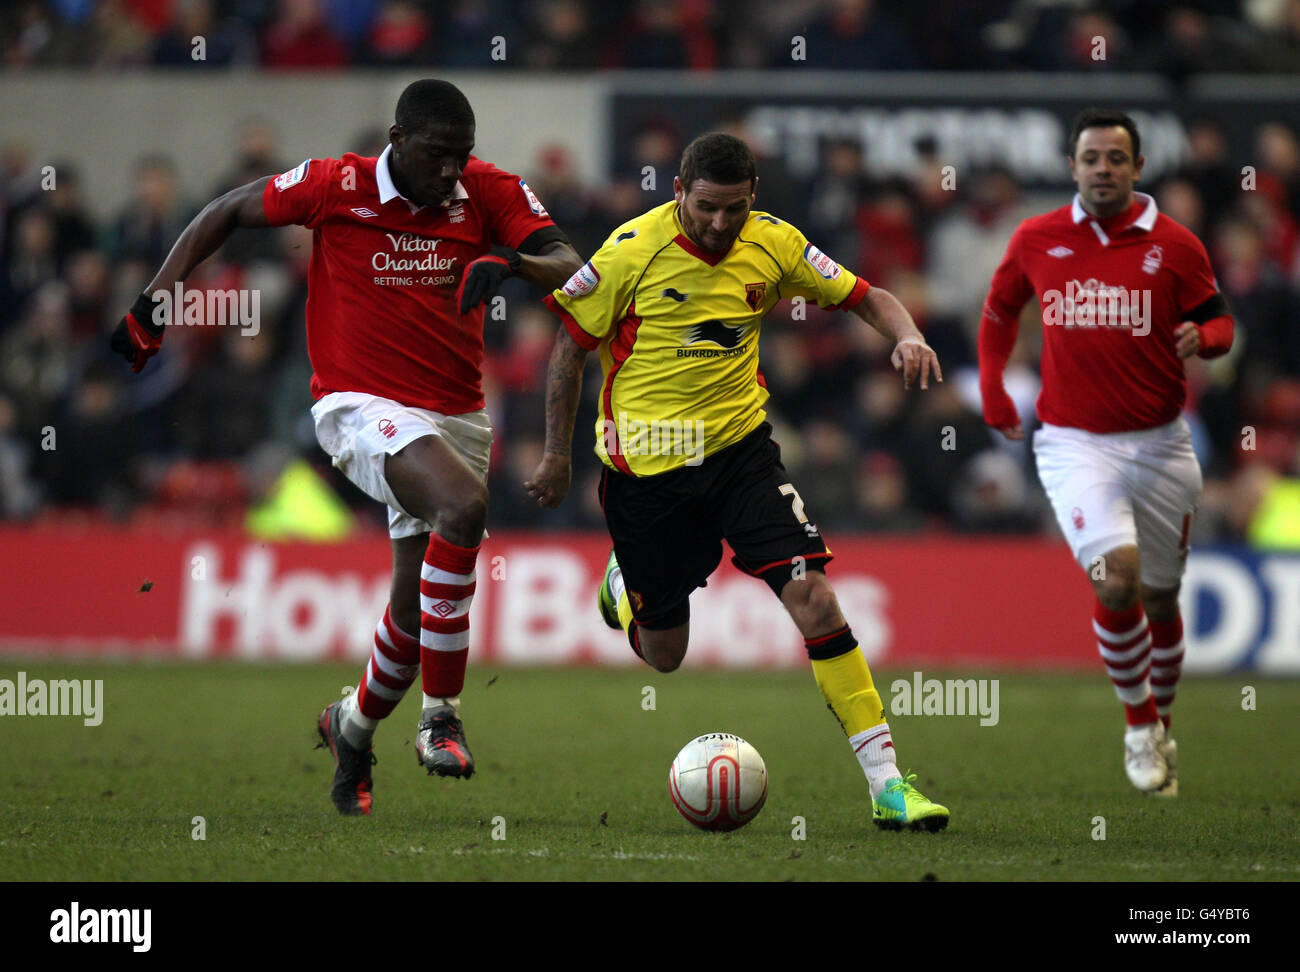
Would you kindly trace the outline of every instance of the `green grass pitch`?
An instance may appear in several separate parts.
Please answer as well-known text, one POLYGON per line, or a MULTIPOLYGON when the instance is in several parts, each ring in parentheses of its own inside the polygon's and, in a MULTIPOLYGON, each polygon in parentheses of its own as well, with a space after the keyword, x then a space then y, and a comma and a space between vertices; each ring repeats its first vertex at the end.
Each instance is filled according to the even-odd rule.
MULTIPOLYGON (((464 697, 467 734, 479 767, 472 781, 431 779, 417 766, 411 745, 419 702, 415 691, 377 732, 374 816, 342 819, 328 801, 332 761, 325 750, 313 751, 315 716, 358 676, 359 666, 75 665, 10 660, 0 665, 2 678, 103 678, 103 725, 87 728, 75 717, 0 716, 0 874, 7 880, 760 880, 1130 880, 1300 880, 1300 781, 1295 713, 1300 711, 1300 683, 1252 675, 1182 681, 1174 713, 1182 796, 1161 802, 1132 791, 1121 769, 1122 715, 1104 676, 1002 676, 999 724, 982 728, 974 716, 891 716, 901 767, 916 770, 922 791, 952 809, 952 826, 938 835, 876 831, 864 778, 807 672, 753 673, 636 670, 472 668, 464 697), (667 795, 667 769, 677 750, 698 733, 732 731, 751 741, 766 759, 771 781, 767 805, 754 822, 731 835, 699 832, 678 816, 667 795), (1245 684, 1257 690, 1255 710, 1241 708, 1245 684), (195 816, 205 818, 206 840, 192 840, 195 816), (806 840, 792 840, 795 816, 805 818, 806 840), (505 819, 504 840, 493 840, 494 818, 505 819), (646 685, 655 688, 653 711, 642 707, 646 685), (1105 817, 1105 840, 1094 839, 1096 817, 1105 817)), ((894 671, 875 674, 887 704, 894 671)))

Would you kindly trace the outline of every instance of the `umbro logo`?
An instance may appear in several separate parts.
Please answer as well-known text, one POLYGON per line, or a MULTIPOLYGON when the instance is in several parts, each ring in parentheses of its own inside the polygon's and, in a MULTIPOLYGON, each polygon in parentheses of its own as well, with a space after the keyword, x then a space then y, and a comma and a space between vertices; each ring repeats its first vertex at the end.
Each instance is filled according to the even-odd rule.
POLYGON ((455 610, 455 606, 446 600, 443 600, 431 606, 430 610, 435 613, 440 617, 445 618, 455 610))
POLYGON ((362 207, 351 208, 352 212, 364 218, 371 218, 377 216, 378 214, 368 208, 362 207))
POLYGON ((1058 259, 1073 255, 1074 251, 1067 247, 1058 245, 1046 251, 1048 255, 1058 259))
POLYGON ((662 291, 662 297, 670 298, 678 302, 684 302, 688 300, 690 294, 683 294, 672 288, 668 288, 662 291))

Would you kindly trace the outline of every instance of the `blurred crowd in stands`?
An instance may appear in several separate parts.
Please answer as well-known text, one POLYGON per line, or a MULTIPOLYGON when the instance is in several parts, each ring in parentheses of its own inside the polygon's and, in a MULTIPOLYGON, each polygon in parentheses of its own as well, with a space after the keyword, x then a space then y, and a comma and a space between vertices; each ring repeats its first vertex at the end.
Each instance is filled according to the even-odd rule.
MULTIPOLYGON (((255 290, 261 299, 258 328, 169 327, 164 352, 138 377, 107 350, 106 336, 160 264, 176 236, 203 201, 181 198, 173 164, 163 155, 139 159, 133 197, 117 218, 99 226, 86 214, 74 165, 57 165, 54 191, 20 141, 0 152, 0 513, 11 521, 87 508, 118 517, 162 513, 233 525, 267 497, 290 460, 306 460, 361 519, 380 523, 381 511, 332 470, 314 440, 304 328, 305 281, 312 234, 299 227, 239 232, 191 278, 190 287, 255 290)), ((849 315, 780 303, 763 324, 761 356, 777 437, 807 507, 827 530, 1049 532, 1055 529, 1025 444, 1008 443, 981 423, 975 350, 980 311, 990 277, 1017 222, 1066 201, 1064 192, 1025 198, 1008 172, 978 171, 956 192, 942 190, 938 158, 917 169, 912 180, 876 184, 864 175, 863 147, 843 142, 826 145, 820 175, 806 184, 784 177, 778 160, 760 157, 759 208, 790 216, 822 248, 903 300, 941 357, 946 382, 907 394, 888 363, 888 343, 849 315)), ((1197 538, 1250 539, 1275 487, 1300 483, 1300 146, 1293 130, 1275 121, 1256 132, 1256 188, 1246 192, 1217 123, 1200 118, 1189 125, 1190 156, 1181 172, 1150 189, 1164 211, 1204 239, 1239 325, 1232 353, 1215 361, 1190 360, 1188 412, 1207 479, 1197 538)), ((592 355, 575 437, 573 498, 558 512, 540 512, 520 488, 542 454, 545 371, 556 323, 523 281, 506 282, 504 321, 487 320, 486 393, 497 433, 491 482, 493 527, 598 527, 597 461, 591 452, 599 371, 592 355)), ((558 143, 539 154, 526 177, 585 258, 617 224, 670 197, 669 186, 643 192, 639 168, 595 187, 579 180, 570 153, 558 143)), ((279 154, 274 126, 255 119, 242 125, 234 155, 212 183, 212 195, 293 164, 279 154)), ((1032 428, 1041 332, 1031 301, 1007 376, 1007 387, 1032 428)), ((648 128, 635 153, 674 170, 682 141, 665 128, 648 128)), ((354 145, 363 154, 379 154, 384 135, 358 132, 354 145)), ((732 132, 747 138, 743 122, 729 121, 732 132)))
MULTIPOLYGON (((257 334, 216 327, 169 328, 163 353, 138 377, 107 350, 107 335, 155 272, 180 231, 208 198, 183 198, 174 162, 163 154, 139 158, 131 200, 112 220, 91 219, 72 163, 46 168, 19 136, 0 139, 0 521, 91 513, 123 519, 160 516, 220 525, 246 524, 306 462, 316 469, 324 495, 341 497, 357 520, 382 525, 383 512, 332 469, 316 443, 310 416, 303 312, 312 234, 298 227, 239 232, 188 281, 191 288, 255 290, 261 300, 257 334)), ((940 356, 946 382, 907 394, 888 364, 888 344, 849 315, 779 304, 763 325, 761 358, 779 443, 808 510, 828 530, 1052 533, 1056 528, 1025 444, 1007 442, 981 422, 975 349, 980 310, 991 276, 1018 221, 1069 201, 1065 191, 1027 196, 1009 172, 990 168, 962 177, 957 192, 943 189, 942 162, 932 143, 915 146, 924 161, 907 179, 876 182, 858 141, 827 142, 815 178, 795 180, 735 116, 716 123, 759 148, 759 208, 792 220, 828 254, 903 300, 940 356)), ((707 0, 633 3, 626 24, 609 27, 591 4, 570 0, 482 3, 165 0, 50 0, 10 4, 0 41, 7 65, 176 63, 201 25, 229 65, 328 66, 292 53, 335 50, 337 63, 478 65, 475 36, 514 30, 529 67, 770 65, 762 32, 726 30, 736 17, 752 22, 739 5, 707 0), (335 38, 333 47, 294 40, 305 29, 335 38)), ((1195 538, 1300 544, 1300 142, 1282 120, 1259 125, 1249 146, 1231 145, 1215 120, 1188 118, 1188 153, 1180 172, 1144 190, 1204 241, 1237 320, 1236 343, 1224 359, 1189 361, 1188 417, 1206 475, 1195 538), (1243 188, 1242 158, 1257 166, 1251 188, 1243 188)), ((1040 60, 1045 30, 1093 32, 1078 21, 1099 17, 1134 52, 1154 37, 1171 52, 1208 29, 1252 52, 1222 67, 1276 66, 1300 49, 1300 2, 1110 5, 984 2, 929 4, 922 24, 903 3, 757 3, 751 20, 776 40, 794 16, 844 40, 843 58, 821 66, 1087 68, 1085 62, 1040 60), (849 52, 883 47, 898 63, 855 62, 849 52), (862 30, 886 32, 890 44, 860 46, 862 30), (997 27, 959 35, 974 12, 997 27)), ((526 284, 507 282, 504 321, 488 319, 485 388, 496 431, 491 478, 491 527, 601 527, 593 437, 600 369, 591 356, 575 438, 574 492, 559 512, 540 512, 521 489, 542 454, 545 371, 556 323, 526 284)), ((687 132, 647 124, 605 184, 586 183, 560 140, 522 172, 585 259, 619 223, 671 197, 670 177, 645 191, 641 164, 674 174, 687 132)), ((274 123, 252 118, 232 132, 232 157, 212 162, 211 196, 300 162, 283 156, 274 123)), ((1041 330, 1030 302, 1007 376, 1008 389, 1032 429, 1041 330)), ((377 128, 338 148, 377 156, 387 137, 377 128)))
POLYGON ((210 68, 339 69, 348 66, 412 66, 435 63, 450 68, 510 66, 531 69, 764 69, 796 66, 861 70, 1155 70, 1177 79, 1197 71, 1300 71, 1300 0, 925 0, 637 0, 613 5, 587 0, 10 0, 0 16, 0 50, 7 66, 117 67, 203 65, 210 68), (203 60, 195 61, 194 37, 204 37, 203 60), (1098 60, 1095 37, 1107 38, 1105 57, 1098 60), (805 40, 801 58, 794 38, 805 40))

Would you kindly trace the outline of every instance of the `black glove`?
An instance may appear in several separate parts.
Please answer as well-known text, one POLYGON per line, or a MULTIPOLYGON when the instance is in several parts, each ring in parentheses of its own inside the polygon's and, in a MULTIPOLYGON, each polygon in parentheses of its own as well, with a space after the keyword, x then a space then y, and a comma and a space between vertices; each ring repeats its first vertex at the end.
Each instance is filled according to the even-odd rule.
POLYGON ((514 249, 495 245, 487 254, 470 262, 461 281, 459 310, 462 315, 482 303, 490 301, 503 281, 517 272, 521 264, 520 254, 514 249))
POLYGON ((115 353, 121 354, 133 367, 133 372, 138 373, 144 368, 146 361, 161 349, 164 326, 153 322, 154 302, 150 296, 142 293, 137 299, 130 310, 119 323, 110 338, 110 348, 115 353))

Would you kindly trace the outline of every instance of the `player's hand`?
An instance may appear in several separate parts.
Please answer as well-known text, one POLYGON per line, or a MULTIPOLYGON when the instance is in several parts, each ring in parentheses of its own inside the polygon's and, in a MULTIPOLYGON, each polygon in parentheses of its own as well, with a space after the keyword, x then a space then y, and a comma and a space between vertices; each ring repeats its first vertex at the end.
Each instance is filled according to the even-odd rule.
POLYGON ((921 390, 928 390, 928 379, 931 368, 938 381, 943 380, 937 356, 924 340, 918 337, 906 337, 897 343, 891 356, 891 362, 895 369, 903 372, 904 388, 908 390, 919 375, 921 390))
POLYGON ((521 264, 520 254, 511 248, 495 245, 487 254, 472 261, 465 270, 460 287, 459 311, 463 315, 480 304, 491 301, 502 282, 517 272, 521 264))
POLYGON ((531 479, 523 483, 526 491, 543 509, 556 509, 567 495, 571 480, 571 471, 570 456, 545 453, 531 479))
POLYGON ((1023 425, 1014 403, 1005 390, 1000 381, 995 384, 991 383, 982 386, 981 395, 983 402, 983 418, 986 425, 996 429, 1010 441, 1019 441, 1025 438, 1023 425))
POLYGON ((128 363, 132 364, 134 373, 140 373, 149 358, 158 353, 161 347, 164 326, 153 322, 154 301, 146 294, 140 294, 128 313, 122 318, 110 338, 110 348, 115 353, 121 354, 128 363))
POLYGON ((1176 352, 1180 358, 1188 358, 1196 354, 1201 348, 1201 336, 1199 326, 1192 321, 1184 321, 1175 329, 1174 334, 1176 341, 1176 352))

